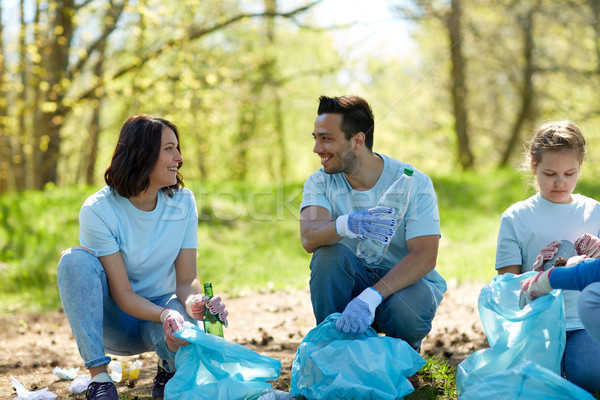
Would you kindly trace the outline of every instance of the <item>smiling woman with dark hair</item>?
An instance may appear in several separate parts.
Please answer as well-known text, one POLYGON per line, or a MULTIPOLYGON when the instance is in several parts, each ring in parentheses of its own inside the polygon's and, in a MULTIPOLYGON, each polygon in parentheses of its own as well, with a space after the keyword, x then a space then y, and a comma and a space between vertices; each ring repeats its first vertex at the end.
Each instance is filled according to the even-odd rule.
POLYGON ((117 391, 105 368, 111 359, 104 354, 131 355, 154 350, 160 359, 152 393, 154 399, 162 399, 165 384, 175 372, 174 357, 178 348, 189 343, 174 337, 174 332, 182 329, 184 320, 194 323, 202 319, 206 307, 226 324, 227 312, 219 297, 209 300, 202 294, 202 286, 198 279, 196 260, 198 216, 193 192, 184 188, 180 171, 183 161, 180 148, 178 129, 171 122, 148 115, 130 117, 124 124, 110 164, 105 173, 106 186, 85 201, 79 215, 81 245, 64 251, 58 266, 58 286, 64 310, 83 359, 92 376, 86 395, 87 399, 118 399, 117 391))

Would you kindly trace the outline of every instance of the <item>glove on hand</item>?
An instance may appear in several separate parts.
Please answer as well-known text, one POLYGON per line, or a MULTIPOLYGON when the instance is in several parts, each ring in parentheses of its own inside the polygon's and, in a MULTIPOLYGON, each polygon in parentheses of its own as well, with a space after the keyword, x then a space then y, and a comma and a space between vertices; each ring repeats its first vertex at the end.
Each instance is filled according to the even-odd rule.
POLYGON ((583 261, 584 259, 589 258, 585 255, 579 255, 577 256, 571 257, 567 259, 565 266, 567 266, 567 267, 576 265, 583 261))
POLYGON ((543 271, 543 266, 546 261, 551 260, 558 251, 558 246, 559 248, 561 242, 559 240, 555 240, 542 249, 536 259, 533 265, 533 271, 543 271))
POLYGON ((163 330, 167 341, 172 343, 178 347, 188 345, 189 342, 175 337, 173 333, 183 329, 184 318, 180 313, 175 310, 167 308, 164 308, 160 314, 160 318, 163 323, 163 330))
POLYGON ((549 283, 549 276, 555 267, 551 268, 528 278, 524 279, 520 282, 521 288, 519 299, 519 308, 522 309, 530 302, 539 297, 549 293, 553 290, 549 283))
POLYGON ((394 234, 393 228, 396 223, 392 216, 394 209, 390 207, 379 206, 365 210, 359 210, 340 216, 336 220, 336 231, 339 235, 353 239, 363 240, 368 238, 380 241, 384 243, 389 242, 394 234))
POLYGON ((197 294, 189 297, 186 301, 186 312, 193 318, 199 320, 203 320, 206 308, 208 308, 210 313, 217 316, 223 323, 226 328, 228 324, 227 318, 228 312, 225 307, 225 305, 221 302, 221 298, 217 296, 210 299, 206 296, 201 294, 197 294))
POLYGON ((600 258, 600 238, 590 234, 584 234, 578 239, 574 242, 577 254, 581 255, 585 255, 591 258, 600 258))
POLYGON ((360 334, 366 331, 369 326, 373 323, 377 306, 383 301, 382 295, 375 289, 371 287, 366 289, 358 296, 348 303, 342 314, 336 322, 336 329, 342 332, 347 333, 360 334))

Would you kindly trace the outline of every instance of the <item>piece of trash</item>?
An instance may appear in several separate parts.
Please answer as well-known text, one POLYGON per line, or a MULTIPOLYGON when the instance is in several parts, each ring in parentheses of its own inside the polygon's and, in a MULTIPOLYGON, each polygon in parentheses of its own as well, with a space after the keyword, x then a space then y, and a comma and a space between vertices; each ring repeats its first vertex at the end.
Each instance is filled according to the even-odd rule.
POLYGON ((138 379, 140 370, 142 366, 142 362, 138 360, 134 361, 130 361, 126 362, 120 361, 111 361, 108 365, 109 373, 114 382, 123 382, 127 380, 134 380, 138 379))
POLYGON ((53 369, 52 373, 57 376, 62 380, 72 380, 76 378, 77 377, 77 373, 80 369, 79 367, 75 368, 65 369, 57 366, 53 369))
POLYGON ((12 400, 52 400, 57 398, 57 395, 49 391, 47 387, 43 389, 36 391, 32 392, 27 390, 18 380, 11 376, 12 383, 17 393, 17 397, 12 400))
POLYGON ((91 381, 91 376, 92 375, 88 374, 87 375, 83 375, 79 376, 73 380, 69 386, 69 390, 72 392, 77 393, 81 393, 85 391, 89 385, 91 381))

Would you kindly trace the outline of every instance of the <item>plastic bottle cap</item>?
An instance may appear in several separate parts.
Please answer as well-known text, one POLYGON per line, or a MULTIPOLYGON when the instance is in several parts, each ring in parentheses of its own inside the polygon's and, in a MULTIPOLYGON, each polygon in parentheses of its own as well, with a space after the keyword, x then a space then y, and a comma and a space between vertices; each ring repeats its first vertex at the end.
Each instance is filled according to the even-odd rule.
POLYGON ((405 168, 403 171, 403 173, 409 176, 412 176, 414 172, 413 170, 409 168, 405 168))

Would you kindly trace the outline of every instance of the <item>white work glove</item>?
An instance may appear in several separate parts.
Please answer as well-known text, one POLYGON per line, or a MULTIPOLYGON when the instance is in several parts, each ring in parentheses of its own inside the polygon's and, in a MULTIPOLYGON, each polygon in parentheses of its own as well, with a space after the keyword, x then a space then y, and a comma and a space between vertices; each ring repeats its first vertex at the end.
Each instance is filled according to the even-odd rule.
POLYGON ((160 319, 163 324, 163 331, 166 337, 167 342, 173 343, 178 347, 184 346, 190 343, 174 336, 174 333, 183 329, 184 319, 182 315, 178 311, 168 308, 164 308, 160 315, 160 319))
POLYGON ((560 246, 560 240, 555 240, 542 249, 536 259, 533 265, 533 271, 543 271, 543 266, 546 261, 551 260, 558 251, 558 247, 560 246))
POLYGON ((591 258, 600 258, 600 238, 590 234, 586 233, 576 240, 574 244, 578 255, 585 255, 591 258))
POLYGON ((216 296, 211 299, 204 295, 200 294, 196 294, 188 297, 186 301, 186 311, 189 316, 198 320, 203 320, 206 309, 207 307, 210 313, 218 317, 222 322, 225 327, 227 327, 228 323, 227 319, 228 313, 225 306, 221 301, 221 297, 216 296))
POLYGON ((549 293, 553 290, 549 283, 549 276, 555 267, 553 267, 545 271, 540 272, 530 277, 524 279, 520 282, 521 288, 519 299, 519 308, 522 309, 530 302, 539 297, 549 293))
POLYGON ((340 216, 336 219, 336 231, 338 235, 354 239, 364 240, 365 239, 373 239, 385 243, 389 242, 394 234, 393 228, 396 223, 392 216, 394 209, 390 207, 379 206, 365 210, 359 210, 340 216))
POLYGON ((373 323, 375 316, 375 311, 378 305, 383 301, 383 297, 376 289, 369 287, 347 304, 342 314, 336 322, 336 329, 342 332, 347 333, 360 334, 366 331, 369 326, 373 323))

